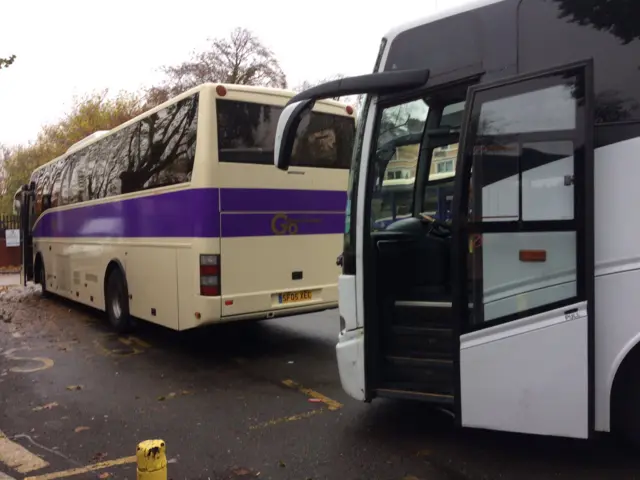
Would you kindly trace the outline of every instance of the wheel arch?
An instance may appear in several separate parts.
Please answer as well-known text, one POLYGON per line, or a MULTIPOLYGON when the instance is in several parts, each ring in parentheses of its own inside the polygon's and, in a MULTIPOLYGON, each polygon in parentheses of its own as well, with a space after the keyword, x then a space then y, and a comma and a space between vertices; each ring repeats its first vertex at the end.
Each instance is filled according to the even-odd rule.
MULTIPOLYGON (((634 373, 637 379, 637 372, 640 367, 640 332, 632 340, 628 342, 615 358, 608 383, 609 403, 609 431, 614 431, 616 426, 624 425, 624 419, 619 417, 624 413, 624 400, 634 393, 633 385, 634 373)), ((640 388, 636 387, 636 391, 640 392, 640 388)))
POLYGON ((129 293, 128 283, 125 269, 123 265, 119 259, 116 258, 109 261, 106 268, 103 283, 103 292, 105 304, 106 306, 106 297, 107 283, 110 275, 115 271, 119 272, 123 280, 127 293, 129 293))
POLYGON ((42 281, 46 281, 46 279, 41 279, 39 278, 40 274, 40 268, 43 264, 44 262, 43 257, 41 252, 37 252, 35 258, 34 262, 33 271, 34 279, 35 283, 41 283, 42 281))

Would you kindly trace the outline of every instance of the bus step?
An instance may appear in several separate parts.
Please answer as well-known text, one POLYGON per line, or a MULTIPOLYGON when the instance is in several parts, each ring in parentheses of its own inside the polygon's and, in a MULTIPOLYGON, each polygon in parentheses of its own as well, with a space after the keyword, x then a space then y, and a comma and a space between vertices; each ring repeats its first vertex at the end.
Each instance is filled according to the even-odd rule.
POLYGON ((397 357, 451 359, 453 346, 452 339, 452 330, 449 328, 441 328, 433 327, 425 328, 395 325, 390 328, 390 332, 385 338, 386 346, 385 350, 390 356, 397 357))
POLYGON ((412 302, 396 301, 393 310, 393 317, 392 324, 397 326, 420 327, 452 327, 452 311, 451 304, 444 302, 412 302))
POLYGON ((453 394, 453 361, 440 359, 425 359, 387 356, 383 367, 382 378, 382 387, 403 390, 408 390, 433 393, 438 394, 453 394))
POLYGON ((416 400, 440 405, 454 405, 454 396, 446 394, 429 393, 411 390, 407 390, 391 388, 380 388, 376 390, 377 396, 384 398, 416 400))

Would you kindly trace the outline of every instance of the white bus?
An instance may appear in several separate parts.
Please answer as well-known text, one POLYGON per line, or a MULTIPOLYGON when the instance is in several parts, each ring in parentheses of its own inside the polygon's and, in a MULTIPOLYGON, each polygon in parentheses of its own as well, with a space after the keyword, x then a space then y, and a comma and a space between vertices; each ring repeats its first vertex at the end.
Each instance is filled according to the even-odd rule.
POLYGON ((99 132, 73 146, 63 155, 35 170, 19 195, 24 239, 24 279, 40 283, 44 292, 56 294, 105 311, 117 331, 130 329, 133 318, 150 321, 179 331, 217 322, 269 318, 337 307, 338 268, 334 262, 342 247, 349 164, 355 129, 354 111, 351 106, 333 101, 319 102, 309 121, 299 127, 292 168, 289 172, 277 172, 272 166, 274 136, 280 112, 294 92, 236 85, 206 84, 190 90, 108 132, 99 132))
POLYGON ((280 118, 275 153, 276 167, 288 169, 291 129, 317 100, 343 94, 367 93, 357 130, 351 171, 342 274, 339 281, 340 334, 336 351, 343 388, 353 397, 366 402, 378 397, 417 399, 451 410, 460 426, 587 439, 597 432, 618 431, 640 440, 640 346, 640 260, 639 225, 630 213, 640 200, 640 68, 640 32, 629 19, 640 18, 640 1, 595 0, 585 9, 582 1, 552 0, 482 0, 445 11, 392 30, 383 39, 374 73, 313 87, 292 99, 280 118), (391 151, 413 143, 417 167, 410 218, 395 221, 381 231, 374 227, 377 180, 388 165, 391 151), (436 147, 458 147, 453 185, 451 222, 422 217, 436 147))

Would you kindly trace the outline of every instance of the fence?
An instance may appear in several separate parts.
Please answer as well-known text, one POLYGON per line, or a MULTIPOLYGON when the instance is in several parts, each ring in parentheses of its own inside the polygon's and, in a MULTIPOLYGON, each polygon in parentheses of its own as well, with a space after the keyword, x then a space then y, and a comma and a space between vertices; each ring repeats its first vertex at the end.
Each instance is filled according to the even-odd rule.
POLYGON ((22 245, 14 247, 7 247, 6 242, 6 230, 14 230, 20 228, 20 219, 17 215, 0 215, 0 272, 10 270, 19 269, 21 264, 21 257, 22 245))

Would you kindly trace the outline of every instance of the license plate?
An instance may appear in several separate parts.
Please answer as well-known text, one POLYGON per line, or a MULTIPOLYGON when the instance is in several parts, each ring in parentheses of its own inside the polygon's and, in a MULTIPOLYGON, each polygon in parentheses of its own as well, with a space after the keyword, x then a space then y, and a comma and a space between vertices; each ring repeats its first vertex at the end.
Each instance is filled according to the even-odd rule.
POLYGON ((312 300, 312 291, 300 291, 296 292, 292 292, 282 293, 278 296, 280 304, 284 304, 302 302, 308 301, 312 300))

